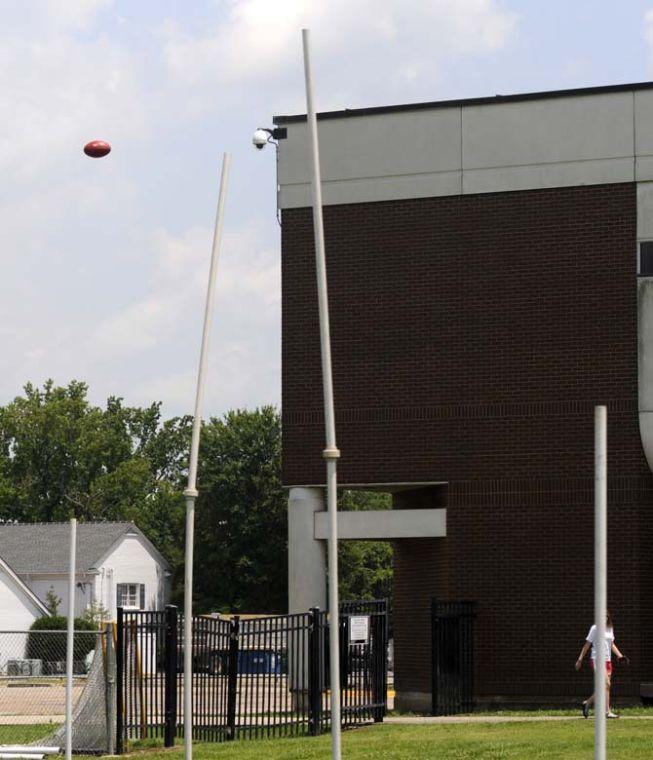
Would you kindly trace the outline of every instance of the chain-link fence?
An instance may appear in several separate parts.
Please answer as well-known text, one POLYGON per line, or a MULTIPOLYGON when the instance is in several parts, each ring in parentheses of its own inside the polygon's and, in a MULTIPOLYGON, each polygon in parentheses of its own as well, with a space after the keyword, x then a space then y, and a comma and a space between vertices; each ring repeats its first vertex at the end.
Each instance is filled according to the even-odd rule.
MULTIPOLYGON (((65 720, 67 631, 38 631, 0 631, 0 744, 22 744, 36 741, 63 744, 64 740, 62 726, 65 720)), ((112 653, 112 636, 107 628, 107 632, 75 631, 73 651, 73 728, 74 746, 79 751, 107 751, 107 717, 112 712, 107 710, 112 698, 107 689, 107 655, 112 653)))

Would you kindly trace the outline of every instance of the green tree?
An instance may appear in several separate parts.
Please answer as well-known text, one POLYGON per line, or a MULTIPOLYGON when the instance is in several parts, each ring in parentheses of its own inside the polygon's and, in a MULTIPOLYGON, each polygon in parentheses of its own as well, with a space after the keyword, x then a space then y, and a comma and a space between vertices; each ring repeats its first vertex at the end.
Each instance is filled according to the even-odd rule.
POLYGON ((86 609, 83 614, 81 619, 87 622, 95 629, 101 629, 104 623, 111 621, 112 617, 106 608, 98 601, 94 600, 86 609))
POLYGON ((253 411, 231 411, 221 419, 213 418, 202 428, 199 481, 200 496, 197 503, 196 525, 195 585, 198 610, 215 610, 249 612, 287 612, 287 499, 281 485, 281 429, 279 415, 273 407, 264 407, 253 411))
POLYGON ((46 594, 45 605, 50 615, 55 617, 58 616, 58 611, 62 600, 56 594, 53 586, 51 586, 46 594))
POLYGON ((126 510, 140 503, 156 477, 156 465, 147 461, 148 449, 162 446, 155 438, 165 436, 160 425, 160 406, 155 403, 145 410, 125 407, 119 398, 109 397, 105 409, 93 406, 87 401, 87 385, 74 380, 65 387, 58 387, 48 380, 41 389, 27 383, 24 394, 0 410, 0 507, 8 507, 11 499, 13 514, 5 512, 4 516, 29 521, 49 521, 65 519, 74 515, 81 519, 122 519, 126 510), (112 489, 102 481, 119 482, 119 487, 112 489), (120 490, 120 498, 116 498, 116 490, 120 490))
POLYGON ((133 520, 171 562, 178 575, 183 538, 183 498, 181 493, 190 433, 190 417, 180 417, 162 421, 159 403, 143 408, 125 406, 119 397, 109 397, 105 409, 91 405, 87 398, 87 385, 74 380, 63 388, 49 381, 40 389, 27 383, 24 394, 0 409, 0 517, 28 522, 65 520, 73 515, 82 520, 133 520))
MULTIPOLYGON (((392 548, 390 542, 376 541, 341 541, 339 545, 339 595, 342 600, 377 599, 391 597, 393 576, 392 559, 392 548)), ((375 510, 390 509, 392 505, 391 496, 385 493, 364 491, 344 490, 339 497, 339 510, 375 510)))
MULTIPOLYGON (((23 394, 0 409, 0 518, 29 522, 65 520, 74 515, 81 520, 133 520, 171 563, 173 571, 173 602, 182 603, 183 591, 185 505, 182 493, 186 483, 192 419, 188 416, 162 420, 160 403, 153 403, 143 408, 126 406, 119 397, 110 397, 102 408, 88 402, 86 384, 74 380, 62 388, 48 380, 41 389, 27 383, 23 394)), ((287 608, 287 497, 281 485, 281 424, 278 412, 271 406, 251 411, 231 411, 202 425, 196 526, 195 581, 196 611, 284 612, 287 608)), ((343 542, 340 547, 341 598, 368 598, 388 596, 392 575, 390 545, 379 542, 343 542)), ((340 497, 340 509, 377 509, 390 507, 388 495, 346 491, 340 497)))

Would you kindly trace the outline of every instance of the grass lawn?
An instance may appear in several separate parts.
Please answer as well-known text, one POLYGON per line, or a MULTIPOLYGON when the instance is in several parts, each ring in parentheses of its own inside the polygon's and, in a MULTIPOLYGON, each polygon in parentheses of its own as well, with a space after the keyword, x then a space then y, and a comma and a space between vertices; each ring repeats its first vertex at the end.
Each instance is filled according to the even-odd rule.
MULTIPOLYGON (((447 758, 453 760, 502 759, 529 760, 542 759, 587 760, 593 756, 593 721, 572 720, 541 723, 416 725, 377 725, 343 733, 343 756, 348 760, 404 760, 410 758, 447 758)), ((245 740, 223 744, 195 744, 194 756, 195 760, 253 760, 282 758, 286 760, 325 760, 330 757, 330 735, 307 739, 245 740)), ((608 755, 611 760, 651 759, 653 755, 653 720, 620 720, 608 724, 608 755)), ((176 760, 184 754, 179 746, 173 750, 144 750, 132 756, 149 760, 176 760)))
POLYGON ((0 725, 0 744, 26 744, 48 735, 57 728, 60 724, 46 724, 44 725, 0 725))

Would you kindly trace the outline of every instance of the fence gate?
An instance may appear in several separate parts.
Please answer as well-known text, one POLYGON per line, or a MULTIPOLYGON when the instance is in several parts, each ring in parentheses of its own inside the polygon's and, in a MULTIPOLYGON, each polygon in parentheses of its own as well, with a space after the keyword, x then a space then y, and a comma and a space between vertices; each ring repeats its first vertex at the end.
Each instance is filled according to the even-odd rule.
POLYGON ((173 741, 176 711, 175 689, 177 653, 177 609, 169 606, 165 611, 135 611, 118 608, 116 632, 116 668, 117 672, 116 717, 116 753, 121 754, 124 750, 124 742, 135 739, 163 738, 166 746, 171 746, 173 741))
POLYGON ((388 635, 387 604, 386 600, 341 602, 340 609, 341 687, 341 708, 344 726, 370 721, 382 721, 386 711, 387 675, 387 649, 388 635))
MULTIPOLYGON (((248 737, 318 734, 330 727, 329 647, 328 638, 329 619, 327 613, 316 608, 304 613, 258 617, 194 617, 192 641, 193 681, 193 738, 200 741, 224 741, 248 737)), ((185 648, 182 619, 174 606, 162 611, 153 612, 118 609, 117 636, 117 753, 122 753, 128 740, 160 738, 169 747, 183 734, 183 652, 185 648)), ((343 726, 382 720, 386 710, 387 603, 383 601, 346 602, 341 605, 339 620, 341 639, 341 697, 343 726)))
POLYGON ((433 600, 431 620, 432 630, 432 715, 447 715, 471 712, 474 706, 474 686, 473 682, 474 666, 473 654, 474 648, 474 624, 476 603, 467 601, 449 602, 433 600))

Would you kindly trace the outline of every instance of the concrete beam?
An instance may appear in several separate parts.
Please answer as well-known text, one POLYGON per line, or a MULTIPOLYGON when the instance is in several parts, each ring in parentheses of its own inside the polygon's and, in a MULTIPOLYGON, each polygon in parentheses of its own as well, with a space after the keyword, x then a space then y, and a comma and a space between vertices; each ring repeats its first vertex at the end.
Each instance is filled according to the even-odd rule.
MULTIPOLYGON (((406 538, 431 538, 446 537, 446 509, 416 509, 412 510, 342 511, 338 513, 338 540, 390 540, 406 538)), ((326 540, 328 536, 328 516, 326 512, 314 512, 314 539, 326 540)))

